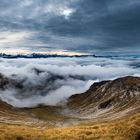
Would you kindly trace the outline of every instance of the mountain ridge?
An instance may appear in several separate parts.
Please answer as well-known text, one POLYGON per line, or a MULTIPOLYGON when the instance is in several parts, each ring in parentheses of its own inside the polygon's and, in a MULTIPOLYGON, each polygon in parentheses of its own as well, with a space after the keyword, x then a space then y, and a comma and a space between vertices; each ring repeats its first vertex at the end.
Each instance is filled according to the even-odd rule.
MULTIPOLYGON (((65 140, 70 139, 77 140, 81 140, 81 135, 85 139, 95 139, 108 140, 112 139, 125 140, 138 140, 140 137, 140 102, 140 77, 127 76, 127 77, 118 78, 114 80, 102 81, 94 84, 84 93, 73 95, 68 99, 66 103, 60 104, 56 106, 47 106, 39 105, 38 107, 30 108, 16 108, 3 101, 0 101, 0 132, 6 132, 0 136, 0 140, 8 140, 6 139, 15 140, 20 139, 27 140, 31 140, 40 139, 38 140, 47 139, 53 140, 57 139, 59 140, 63 139, 65 140)), ((0 89, 5 91, 9 79, 1 74, 0 77, 0 89)))
POLYGON ((92 57, 96 57, 96 55, 87 54, 75 55, 70 55, 56 54, 44 54, 38 53, 24 54, 10 54, 0 53, 0 58, 14 59, 21 58, 31 58, 29 59, 34 58, 53 58, 58 57, 63 58, 68 57, 70 58, 75 57, 79 57, 77 58, 82 57, 87 57, 91 56, 92 57))
POLYGON ((140 111, 139 100, 140 102, 140 78, 138 77, 126 76, 128 77, 119 78, 112 81, 103 81, 98 83, 94 83, 86 92, 82 94, 78 94, 74 95, 69 98, 68 106, 73 110, 75 110, 75 114, 80 114, 81 111, 84 117, 85 116, 89 113, 89 117, 90 115, 91 114, 95 114, 96 117, 96 112, 98 115, 98 110, 101 114, 100 113, 98 117, 104 115, 107 117, 105 113, 109 113, 113 114, 121 112, 125 112, 127 109, 138 110, 140 111), (77 108, 80 108, 77 113, 77 108), (84 110, 86 112, 83 114, 84 110))
MULTIPOLYGON (((53 107, 49 106, 39 105, 38 107, 28 108, 15 108, 2 101, 1 100, 1 105, 6 106, 7 109, 12 110, 10 109, 17 110, 24 110, 24 113, 29 112, 33 110, 42 110, 43 107, 43 109, 52 110, 52 112, 58 112, 51 115, 54 115, 59 114, 60 116, 74 118, 85 119, 101 117, 106 116, 103 118, 107 118, 116 114, 118 114, 124 112, 124 116, 127 113, 135 112, 140 109, 139 105, 140 97, 140 77, 137 77, 128 76, 124 77, 118 78, 114 80, 103 81, 95 83, 84 93, 72 95, 70 98, 68 98, 66 103, 59 104, 53 107)), ((6 77, 1 74, 0 75, 0 86, 1 90, 5 90, 6 87, 9 82, 10 84, 10 82, 7 77, 6 77)), ((19 86, 15 81, 16 87, 17 85, 19 89, 20 88, 20 84, 19 86)), ((36 117, 38 116, 34 115, 32 115, 36 117)))

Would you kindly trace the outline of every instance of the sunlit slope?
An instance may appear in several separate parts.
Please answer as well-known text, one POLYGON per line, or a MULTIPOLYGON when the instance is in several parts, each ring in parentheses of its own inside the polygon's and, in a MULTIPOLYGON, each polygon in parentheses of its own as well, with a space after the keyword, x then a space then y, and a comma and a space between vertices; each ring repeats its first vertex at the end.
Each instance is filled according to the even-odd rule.
POLYGON ((0 139, 3 140, 63 140, 90 140, 138 140, 140 139, 140 113, 133 115, 128 117, 128 116, 121 119, 118 119, 114 121, 105 122, 101 123, 94 123, 90 122, 76 126, 64 128, 49 128, 51 129, 33 127, 24 125, 13 125, 1 124, 0 127, 0 139))
POLYGON ((76 115, 76 116, 80 116, 84 118, 97 118, 101 117, 105 119, 107 118, 111 119, 112 118, 121 117, 136 112, 140 112, 140 79, 139 77, 135 77, 127 76, 128 77, 119 78, 115 80, 111 81, 105 81, 93 84, 88 91, 82 94, 73 95, 73 96, 69 98, 68 106, 70 110, 70 112, 76 115))
MULTIPOLYGON (((140 140, 140 78, 138 77, 126 76, 128 77, 119 78, 115 80, 110 81, 106 81, 95 83, 91 86, 89 90, 84 93, 74 95, 69 98, 66 103, 60 104, 57 106, 40 106, 33 108, 16 108, 0 100, 0 140, 38 140, 56 140, 54 139, 63 140, 72 140, 70 139, 76 140, 87 139, 91 140, 95 139, 108 140, 116 139, 115 140, 140 140)), ((9 79, 1 75, 0 78, 0 86, 1 90, 5 90, 9 82, 9 79)))

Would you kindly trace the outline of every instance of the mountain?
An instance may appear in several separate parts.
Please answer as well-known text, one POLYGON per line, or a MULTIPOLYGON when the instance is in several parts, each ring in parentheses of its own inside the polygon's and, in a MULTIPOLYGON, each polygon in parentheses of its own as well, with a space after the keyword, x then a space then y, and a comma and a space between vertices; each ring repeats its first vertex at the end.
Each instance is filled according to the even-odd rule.
MULTIPOLYGON (((140 137, 140 77, 127 76, 113 80, 99 82, 92 85, 89 90, 84 93, 74 95, 69 98, 66 103, 60 104, 56 106, 45 106, 41 105, 37 107, 33 108, 16 108, 0 100, 0 135, 2 131, 4 133, 0 138, 1 140, 8 139, 14 140, 15 139, 31 139, 29 140, 36 139, 40 140, 45 139, 72 139, 76 140, 85 139, 102 139, 110 140, 108 139, 125 140, 138 140, 140 137), (68 128, 59 128, 64 126, 68 128)), ((1 74, 0 77, 0 87, 1 91, 6 89, 8 84, 10 83, 10 79, 1 74)), ((15 81, 11 84, 18 84, 15 81)), ((20 88, 19 84, 17 88, 20 88)))
POLYGON ((62 57, 60 58, 67 57, 87 57, 91 56, 92 57, 97 57, 94 55, 89 55, 91 54, 87 55, 89 54, 85 55, 87 54, 83 55, 65 55, 61 54, 63 55, 59 54, 42 54, 38 53, 26 54, 10 54, 0 53, 0 58, 14 59, 17 58, 49 58, 54 57, 52 58, 58 57, 62 57))
POLYGON ((135 111, 140 111, 140 78, 138 77, 126 76, 128 77, 119 78, 115 80, 111 81, 103 81, 98 83, 94 83, 90 88, 89 90, 82 94, 73 95, 73 96, 69 98, 68 105, 69 107, 75 115, 79 116, 90 117, 90 118, 95 117, 95 118, 100 116, 103 117, 107 118, 107 117, 111 118, 114 116, 119 117, 128 113, 137 112, 135 111))

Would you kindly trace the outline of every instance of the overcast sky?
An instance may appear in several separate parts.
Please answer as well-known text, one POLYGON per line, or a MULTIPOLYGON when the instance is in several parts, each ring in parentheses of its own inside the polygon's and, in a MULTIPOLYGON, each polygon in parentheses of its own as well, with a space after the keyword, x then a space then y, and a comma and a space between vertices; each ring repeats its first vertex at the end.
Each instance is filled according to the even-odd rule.
POLYGON ((63 52, 61 51, 70 52, 95 53, 120 52, 123 53, 129 52, 136 53, 134 52, 140 53, 140 0, 0 0, 0 52, 12 52, 10 53, 19 52, 40 52, 44 53, 49 51, 52 52, 63 52))

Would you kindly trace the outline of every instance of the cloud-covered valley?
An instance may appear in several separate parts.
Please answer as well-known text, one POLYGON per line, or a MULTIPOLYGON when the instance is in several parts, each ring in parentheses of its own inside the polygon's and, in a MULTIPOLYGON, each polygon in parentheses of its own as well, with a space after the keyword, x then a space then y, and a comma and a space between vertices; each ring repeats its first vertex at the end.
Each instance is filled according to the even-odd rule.
POLYGON ((85 91, 95 82, 104 80, 113 79, 121 76, 132 75, 140 76, 139 58, 112 58, 99 58, 89 57, 85 58, 59 58, 37 59, 6 59, 0 58, 0 73, 9 80, 5 88, 0 90, 0 98, 5 101, 14 106, 19 107, 33 107, 41 104, 48 105, 55 105, 61 102, 65 102, 67 98, 74 94, 81 93, 85 91))

